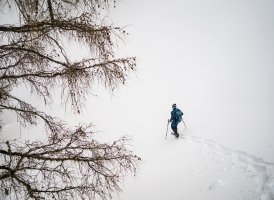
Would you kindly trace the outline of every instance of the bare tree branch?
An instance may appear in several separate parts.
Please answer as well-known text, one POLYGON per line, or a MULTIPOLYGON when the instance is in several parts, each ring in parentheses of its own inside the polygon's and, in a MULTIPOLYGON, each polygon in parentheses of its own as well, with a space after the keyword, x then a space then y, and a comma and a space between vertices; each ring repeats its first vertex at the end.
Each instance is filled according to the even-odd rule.
POLYGON ((88 128, 80 127, 72 133, 68 133, 64 132, 56 135, 50 139, 48 143, 42 143, 38 141, 24 145, 18 145, 18 143, 9 143, 10 149, 4 148, 5 144, 1 144, 0 155, 0 160, 9 160, 0 166, 0 178, 1 184, 7 187, 10 179, 15 180, 15 184, 9 187, 9 191, 12 193, 19 190, 25 194, 24 198, 44 199, 54 199, 51 195, 57 195, 59 199, 66 199, 67 195, 71 195, 71 199, 83 198, 89 196, 87 199, 92 199, 97 196, 106 199, 111 197, 111 191, 117 190, 121 190, 120 185, 120 178, 128 171, 136 172, 136 165, 141 159, 135 155, 130 151, 125 148, 129 138, 124 137, 117 141, 111 144, 101 144, 92 139, 92 133, 86 130, 88 128))
POLYGON ((54 23, 54 16, 52 7, 52 3, 51 0, 47 0, 48 7, 50 16, 51 22, 54 23))

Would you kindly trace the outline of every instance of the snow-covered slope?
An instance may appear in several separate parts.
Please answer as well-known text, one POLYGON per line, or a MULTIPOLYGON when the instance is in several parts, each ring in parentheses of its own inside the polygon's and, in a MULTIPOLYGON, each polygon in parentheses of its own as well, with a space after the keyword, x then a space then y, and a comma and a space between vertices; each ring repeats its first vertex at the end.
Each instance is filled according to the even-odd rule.
POLYGON ((203 138, 195 134, 195 130, 188 129, 180 131, 181 135, 179 139, 175 139, 173 135, 168 136, 167 140, 164 140, 164 133, 162 138, 156 138, 162 142, 151 142, 146 146, 147 142, 143 142, 143 148, 150 148, 150 152, 148 149, 142 151, 147 153, 143 154, 144 163, 137 178, 129 179, 125 182, 125 190, 120 196, 114 199, 125 200, 127 199, 136 200, 140 199, 147 200, 153 199, 162 200, 170 199, 175 200, 195 200, 199 199, 216 200, 234 200, 274 200, 274 163, 266 161, 262 158, 252 155, 247 152, 230 148, 215 141, 203 138))

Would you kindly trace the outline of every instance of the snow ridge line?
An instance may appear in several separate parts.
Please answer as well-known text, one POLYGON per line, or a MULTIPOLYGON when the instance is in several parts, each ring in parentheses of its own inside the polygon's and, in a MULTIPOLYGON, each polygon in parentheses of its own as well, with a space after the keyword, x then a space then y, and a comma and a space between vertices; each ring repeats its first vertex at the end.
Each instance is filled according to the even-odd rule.
POLYGON ((274 200, 274 163, 266 161, 262 158, 248 153, 248 152, 233 149, 225 146, 215 141, 198 137, 193 135, 184 135, 179 137, 193 142, 202 144, 208 148, 216 157, 215 158, 230 164, 231 167, 238 167, 243 170, 249 173, 252 173, 255 181, 257 184, 257 190, 259 193, 261 200, 274 200))
POLYGON ((237 150, 230 148, 218 143, 218 142, 208 139, 200 138, 196 136, 192 135, 186 135, 188 136, 183 136, 183 138, 190 139, 193 141, 201 143, 206 145, 217 150, 221 150, 225 152, 230 154, 233 153, 244 158, 247 158, 247 160, 252 161, 253 161, 253 164, 264 165, 274 168, 274 162, 270 162, 266 161, 262 158, 248 153, 244 151, 238 150, 237 150))

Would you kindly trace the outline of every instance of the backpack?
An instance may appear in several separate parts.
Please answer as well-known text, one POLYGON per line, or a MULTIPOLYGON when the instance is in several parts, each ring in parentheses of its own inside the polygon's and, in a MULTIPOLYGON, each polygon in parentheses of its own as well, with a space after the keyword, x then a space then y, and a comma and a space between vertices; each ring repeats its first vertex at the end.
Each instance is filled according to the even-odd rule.
POLYGON ((180 109, 177 109, 175 114, 176 118, 176 121, 181 122, 182 121, 182 117, 183 113, 180 109))

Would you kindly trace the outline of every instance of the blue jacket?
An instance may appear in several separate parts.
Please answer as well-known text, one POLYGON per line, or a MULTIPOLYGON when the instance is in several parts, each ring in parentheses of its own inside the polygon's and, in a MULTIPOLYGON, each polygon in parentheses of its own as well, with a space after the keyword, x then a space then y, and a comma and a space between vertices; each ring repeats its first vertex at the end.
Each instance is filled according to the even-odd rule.
POLYGON ((176 128, 179 123, 179 122, 176 117, 176 111, 180 109, 177 108, 173 108, 173 110, 171 112, 171 118, 170 119, 171 123, 171 127, 172 127, 176 128))

